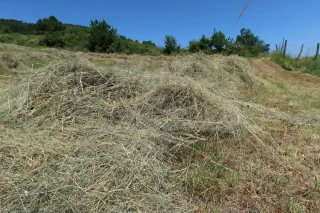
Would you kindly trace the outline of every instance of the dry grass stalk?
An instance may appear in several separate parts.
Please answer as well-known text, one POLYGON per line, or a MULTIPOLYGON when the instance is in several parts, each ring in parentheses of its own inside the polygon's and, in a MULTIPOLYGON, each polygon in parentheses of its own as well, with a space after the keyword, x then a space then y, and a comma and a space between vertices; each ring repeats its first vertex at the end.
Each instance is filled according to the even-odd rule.
MULTIPOLYGON (((297 134, 297 124, 302 126, 299 131, 304 132, 303 125, 316 126, 314 121, 306 116, 293 117, 286 113, 247 101, 248 97, 241 92, 253 93, 260 88, 270 88, 273 84, 258 77, 246 59, 237 57, 207 56, 200 54, 170 58, 165 57, 115 56, 113 63, 101 66, 101 59, 108 56, 91 54, 93 61, 65 52, 68 56, 65 60, 57 59, 46 66, 24 75, 7 89, 0 98, 0 202, 4 211, 99 212, 192 212, 199 210, 209 211, 216 209, 232 212, 250 211, 285 210, 306 204, 308 209, 317 210, 318 201, 311 199, 312 194, 319 193, 319 188, 312 188, 312 178, 320 176, 315 169, 310 174, 305 163, 318 160, 312 151, 302 147, 294 152, 285 148, 287 142, 297 144, 308 137, 297 134), (286 201, 293 194, 296 200, 286 201), (300 187, 293 191, 295 183, 300 187), (307 159, 302 159, 302 152, 307 159), (299 172, 294 177, 292 172, 299 172)), ((320 138, 312 130, 312 144, 320 138)))
MULTIPOLYGON (((168 81, 160 78, 169 74, 167 70, 159 68, 159 73, 147 69, 151 62, 135 55, 132 60, 119 62, 110 68, 97 67, 84 58, 53 61, 46 67, 35 70, 32 75, 9 88, 0 109, 1 117, 11 126, 20 123, 21 128, 5 133, 1 146, 4 177, 1 199, 8 210, 28 209, 38 211, 49 209, 57 211, 67 210, 72 211, 137 211, 154 211, 161 209, 165 211, 184 211, 192 210, 171 178, 172 173, 170 164, 173 154, 182 147, 187 147, 198 141, 214 141, 226 137, 240 138, 246 132, 249 125, 237 107, 227 99, 211 92, 209 87, 200 87, 201 81, 197 82, 185 75, 200 75, 209 76, 218 83, 211 69, 200 65, 188 65, 189 58, 177 58, 174 62, 177 71, 168 81), (16 174, 20 175, 19 181, 9 182, 16 174), (14 168, 10 166, 10 155, 15 160, 14 168)), ((234 80, 234 86, 241 83, 241 78, 237 79, 237 70, 232 68, 226 80, 234 80)), ((197 56, 203 60, 209 62, 204 56, 197 56)))

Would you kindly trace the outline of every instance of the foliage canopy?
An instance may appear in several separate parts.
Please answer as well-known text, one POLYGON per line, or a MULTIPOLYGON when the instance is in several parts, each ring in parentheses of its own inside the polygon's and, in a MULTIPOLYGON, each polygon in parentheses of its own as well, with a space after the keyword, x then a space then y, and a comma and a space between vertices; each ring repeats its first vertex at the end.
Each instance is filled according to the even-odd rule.
POLYGON ((54 16, 50 16, 49 18, 39 19, 36 24, 36 33, 39 34, 45 34, 49 32, 54 32, 63 31, 65 28, 61 22, 54 16))
POLYGON ((162 53, 170 55, 178 52, 182 53, 184 52, 188 53, 202 52, 206 54, 220 54, 229 55, 233 54, 243 56, 256 56, 260 54, 268 53, 271 45, 267 44, 257 36, 254 35, 250 29, 244 28, 240 30, 240 34, 235 39, 229 38, 221 31, 216 31, 210 36, 202 35, 200 39, 190 41, 188 49, 181 49, 176 38, 171 35, 166 35, 164 42, 165 48, 158 47, 152 40, 146 40, 141 42, 137 40, 133 40, 122 35, 117 35, 117 29, 112 27, 104 20, 91 20, 89 27, 68 24, 64 24, 53 15, 47 18, 39 19, 36 24, 25 23, 21 21, 0 19, 0 31, 1 35, 0 42, 5 42, 33 46, 38 44, 51 47, 66 47, 74 50, 111 53, 138 54, 143 54, 158 55, 162 53), (29 35, 30 42, 26 37, 19 37, 20 34, 29 35))
POLYGON ((97 20, 91 20, 89 33, 90 31, 89 42, 89 50, 95 52, 93 51, 102 52, 112 52, 112 50, 111 45, 116 41, 117 37, 117 31, 116 29, 111 27, 105 20, 100 21, 96 19, 97 20))
POLYGON ((189 42, 189 51, 193 53, 196 52, 204 52, 205 54, 220 53, 228 55, 234 54, 242 56, 256 56, 262 54, 268 53, 270 49, 269 44, 265 44, 260 38, 252 33, 250 29, 243 28, 240 32, 235 41, 231 38, 227 38, 223 32, 219 31, 217 32, 215 31, 209 39, 203 34, 200 40, 193 40, 189 42))
POLYGON ((166 35, 165 38, 165 46, 164 53, 166 54, 170 54, 168 55, 179 52, 180 50, 180 46, 179 46, 175 37, 171 35, 166 35))
POLYGON ((236 43, 242 45, 246 51, 247 55, 251 56, 255 56, 259 54, 261 54, 268 53, 270 49, 270 45, 269 44, 265 44, 263 40, 260 40, 260 38, 252 33, 250 29, 242 28, 240 31, 240 35, 237 36, 236 43))

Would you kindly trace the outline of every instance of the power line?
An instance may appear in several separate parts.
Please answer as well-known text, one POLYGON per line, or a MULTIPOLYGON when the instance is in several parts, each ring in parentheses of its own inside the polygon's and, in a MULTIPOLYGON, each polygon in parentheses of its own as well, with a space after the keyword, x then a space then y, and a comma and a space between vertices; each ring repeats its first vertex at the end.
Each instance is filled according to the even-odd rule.
POLYGON ((248 0, 248 1, 243 10, 242 11, 242 12, 239 17, 235 24, 229 29, 225 35, 227 35, 237 24, 243 16, 247 8, 251 2, 251 0, 248 0))

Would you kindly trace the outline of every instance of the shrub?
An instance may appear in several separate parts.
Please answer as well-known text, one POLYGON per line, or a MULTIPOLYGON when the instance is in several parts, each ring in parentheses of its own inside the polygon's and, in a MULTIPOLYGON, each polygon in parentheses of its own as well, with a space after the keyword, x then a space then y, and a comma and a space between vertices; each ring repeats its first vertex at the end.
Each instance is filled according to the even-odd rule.
POLYGON ((117 31, 116 29, 111 27, 105 20, 100 21, 96 20, 92 21, 91 22, 90 27, 89 46, 89 50, 93 52, 113 52, 114 50, 109 47, 116 41, 117 37, 117 31))
POLYGON ((165 54, 169 54, 169 55, 173 53, 176 53, 180 51, 180 47, 177 43, 177 42, 176 38, 170 35, 166 35, 165 38, 165 47, 164 52, 165 54))
POLYGON ((246 55, 249 56, 257 56, 262 53, 268 53, 270 49, 270 45, 269 44, 265 44, 263 40, 260 40, 260 38, 252 33, 250 29, 241 28, 243 29, 240 30, 240 35, 238 35, 235 43, 238 45, 242 45, 244 47, 246 55))
POLYGON ((236 42, 232 42, 230 41, 226 46, 225 53, 228 55, 233 55, 244 56, 248 55, 248 52, 245 47, 241 44, 236 42))
POLYGON ((215 49, 215 53, 216 52, 220 53, 224 51, 226 46, 228 42, 226 38, 225 39, 225 34, 223 32, 219 31, 220 32, 216 32, 212 35, 211 39, 212 45, 215 49))
POLYGON ((38 44, 46 46, 51 47, 64 47, 66 43, 65 42, 62 37, 62 31, 66 29, 65 28, 61 22, 53 16, 48 17, 50 18, 39 19, 36 24, 36 34, 40 35, 44 35, 44 38, 38 44))
POLYGON ((62 23, 56 17, 52 16, 48 17, 50 18, 39 19, 36 24, 36 33, 40 35, 43 34, 45 34, 49 32, 54 32, 63 31, 65 28, 62 23))
POLYGON ((65 41, 64 41, 59 33, 55 33, 51 32, 50 33, 46 33, 44 38, 40 41, 40 45, 51 47, 64 47, 66 45, 65 41))
POLYGON ((210 38, 206 38, 205 34, 204 36, 203 34, 201 38, 199 41, 195 40, 189 42, 189 51, 193 53, 197 52, 201 52, 200 51, 206 54, 212 54, 213 52, 212 47, 212 43, 210 38))

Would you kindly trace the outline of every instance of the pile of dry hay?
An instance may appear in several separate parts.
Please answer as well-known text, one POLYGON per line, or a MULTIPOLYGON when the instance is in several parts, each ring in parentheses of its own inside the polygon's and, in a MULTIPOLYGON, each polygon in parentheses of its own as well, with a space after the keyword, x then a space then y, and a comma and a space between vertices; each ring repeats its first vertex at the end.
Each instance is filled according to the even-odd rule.
POLYGON ((238 57, 209 57, 202 54, 159 61, 153 66, 153 59, 148 57, 133 56, 108 67, 97 67, 84 58, 54 61, 46 67, 35 70, 28 79, 24 78, 8 89, 0 99, 0 121, 6 128, 0 127, 0 156, 1 166, 0 199, 1 207, 4 211, 103 212, 141 211, 146 212, 187 212, 195 209, 183 194, 183 182, 188 169, 174 170, 171 162, 182 156, 177 154, 181 149, 191 149, 194 143, 212 143, 222 138, 231 137, 237 140, 245 136, 251 128, 247 120, 235 102, 239 96, 239 87, 250 86, 255 81, 247 61, 238 57))
POLYGON ((15 55, 11 54, 1 54, 0 57, 0 69, 7 69, 16 68, 18 67, 20 63, 19 62, 15 55))

